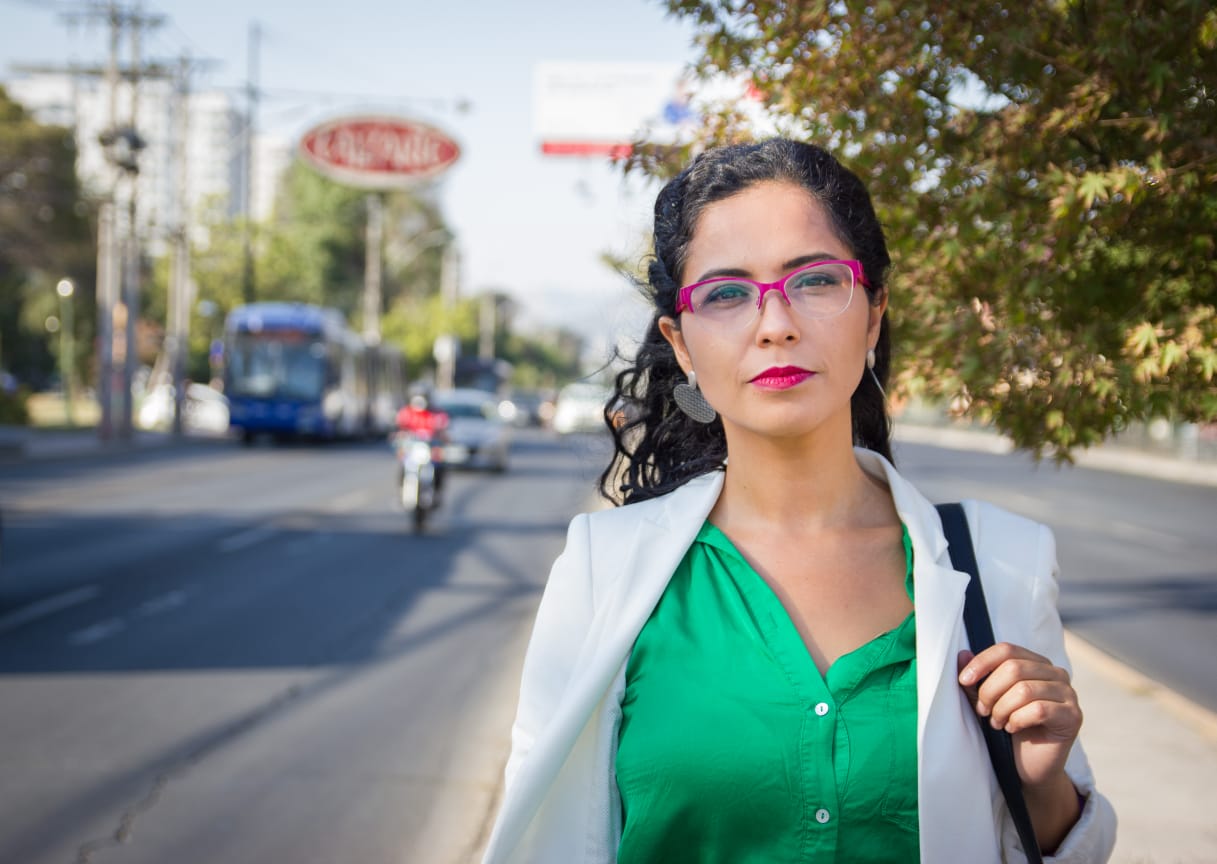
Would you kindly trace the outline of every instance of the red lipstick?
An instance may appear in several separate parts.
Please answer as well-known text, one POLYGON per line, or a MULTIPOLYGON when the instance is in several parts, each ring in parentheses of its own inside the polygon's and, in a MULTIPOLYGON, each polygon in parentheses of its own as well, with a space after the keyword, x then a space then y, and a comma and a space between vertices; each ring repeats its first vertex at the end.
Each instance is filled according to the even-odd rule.
POLYGON ((771 367, 756 376, 749 382, 766 389, 782 390, 791 388, 810 378, 815 373, 797 366, 783 366, 779 367, 771 367))

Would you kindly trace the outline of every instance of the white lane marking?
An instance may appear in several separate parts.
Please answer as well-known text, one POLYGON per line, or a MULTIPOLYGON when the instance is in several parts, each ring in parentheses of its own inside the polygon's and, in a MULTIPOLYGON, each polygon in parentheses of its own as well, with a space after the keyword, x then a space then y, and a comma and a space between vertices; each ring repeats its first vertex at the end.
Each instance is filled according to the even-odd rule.
POLYGON ((109 618, 91 626, 75 632, 68 637, 68 644, 78 647, 95 643, 115 635, 125 629, 127 625, 122 618, 109 618))
POLYGON ((90 585, 81 587, 64 593, 46 598, 14 611, 0 619, 0 633, 8 632, 37 619, 88 601, 96 597, 100 592, 98 587, 90 585))
POLYGON ((136 609, 136 614, 147 617, 169 611, 185 604, 190 593, 189 589, 176 589, 165 594, 145 601, 136 609))
POLYGON ((316 532, 289 542, 286 546, 287 555, 296 556, 312 553, 316 551, 315 547, 321 544, 328 543, 333 539, 333 535, 328 532, 316 532))
POLYGON ((271 525, 264 525, 251 528, 224 539, 217 544, 222 552, 234 552, 262 541, 277 533, 279 529, 271 525))

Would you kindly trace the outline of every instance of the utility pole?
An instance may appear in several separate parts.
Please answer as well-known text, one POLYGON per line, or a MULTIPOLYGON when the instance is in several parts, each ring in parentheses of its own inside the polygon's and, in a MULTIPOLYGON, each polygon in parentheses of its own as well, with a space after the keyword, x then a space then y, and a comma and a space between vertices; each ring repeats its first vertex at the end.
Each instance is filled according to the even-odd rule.
MULTIPOLYGON (((118 291, 120 267, 117 252, 116 193, 119 169, 114 165, 107 195, 100 208, 97 277, 97 293, 99 371, 98 393, 101 409, 98 434, 104 442, 113 438, 114 426, 113 396, 114 386, 114 336, 113 327, 118 291)), ((105 76, 107 88, 107 130, 115 130, 117 126, 118 57, 121 32, 121 22, 116 3, 110 3, 108 13, 110 28, 109 49, 105 76)))
POLYGON ((365 279, 363 301, 363 327, 365 341, 370 345, 378 345, 381 339, 380 320, 382 297, 383 200, 380 192, 374 191, 366 195, 367 217, 365 263, 365 279))
POLYGON ((168 361, 174 394, 173 435, 180 438, 183 433, 183 407, 186 399, 185 358, 189 335, 190 310, 193 304, 190 277, 188 223, 186 210, 187 192, 187 145, 190 60, 184 56, 180 59, 175 89, 173 162, 178 166, 173 199, 172 253, 167 310, 169 333, 167 341, 168 361))
POLYGON ((144 143, 136 131, 139 80, 143 77, 157 77, 163 74, 158 66, 143 67, 140 58, 140 39, 143 29, 161 25, 165 16, 142 13, 138 4, 126 9, 115 0, 94 0, 64 14, 71 24, 82 18, 99 19, 109 25, 109 47, 106 65, 101 71, 72 64, 65 68, 31 68, 27 71, 103 75, 107 85, 107 127, 101 137, 112 172, 99 212, 97 280, 97 357, 98 373, 97 393, 101 414, 97 432, 102 440, 130 436, 132 407, 131 386, 137 354, 135 340, 138 311, 139 246, 137 237, 136 176, 138 172, 138 154, 144 143), (129 123, 120 127, 118 106, 120 77, 128 82, 131 96, 129 123), (131 32, 132 63, 120 69, 119 53, 124 33, 131 32), (125 185, 127 193, 126 224, 120 222, 119 196, 125 185))
POLYGON ((261 28, 257 21, 250 23, 246 90, 247 112, 243 145, 243 168, 244 178, 242 207, 243 241, 243 270, 242 291, 244 303, 253 303, 256 297, 256 278, 253 248, 253 191, 255 158, 254 154, 257 123, 258 85, 258 69, 261 28))
POLYGON ((488 291, 482 294, 479 310, 479 348, 478 355, 480 360, 493 360, 495 356, 495 340, 497 325, 497 309, 498 299, 494 291, 488 291))
MULTIPOLYGON (((121 413, 119 427, 119 438, 129 441, 133 435, 133 416, 134 410, 132 386, 139 359, 137 326, 140 306, 141 249, 138 215, 138 169, 128 172, 129 197, 128 202, 128 227, 126 251, 126 276, 124 280, 123 305, 125 320, 125 353, 123 359, 121 413)), ((137 0, 129 17, 131 66, 136 77, 131 81, 130 96, 129 129, 138 130, 139 94, 139 75, 141 59, 141 37, 144 26, 152 24, 142 16, 137 0)))
MULTIPOLYGON (((452 318, 458 301, 459 285, 459 253, 454 242, 444 247, 441 275, 441 297, 446 325, 451 329, 452 318)), ((435 355, 437 361, 436 386, 445 390, 454 386, 456 360, 459 353, 459 340, 455 334, 449 332, 437 337, 435 355)))

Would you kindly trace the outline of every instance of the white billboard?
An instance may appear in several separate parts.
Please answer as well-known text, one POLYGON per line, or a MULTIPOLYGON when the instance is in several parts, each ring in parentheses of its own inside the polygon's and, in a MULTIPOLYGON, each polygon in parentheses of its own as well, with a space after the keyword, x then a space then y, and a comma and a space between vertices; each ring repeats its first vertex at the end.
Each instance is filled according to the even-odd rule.
POLYGON ((551 155, 604 155, 619 157, 629 154, 630 142, 643 135, 652 140, 671 140, 679 135, 679 130, 697 119, 691 103, 692 91, 684 64, 671 62, 542 62, 534 66, 533 131, 543 153, 551 155))

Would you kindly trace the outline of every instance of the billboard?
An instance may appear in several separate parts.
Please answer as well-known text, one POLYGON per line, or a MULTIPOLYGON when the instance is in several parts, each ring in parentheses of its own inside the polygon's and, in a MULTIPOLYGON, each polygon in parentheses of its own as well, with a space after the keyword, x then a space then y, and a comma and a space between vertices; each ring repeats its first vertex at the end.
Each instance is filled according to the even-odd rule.
POLYGON ((681 128, 698 120, 691 103, 692 91, 684 64, 675 62, 541 62, 534 67, 533 90, 533 132, 543 154, 559 156, 565 155, 622 157, 630 153, 630 142, 644 135, 651 140, 671 140, 677 137, 681 128))

